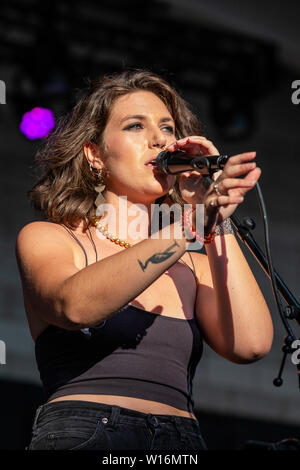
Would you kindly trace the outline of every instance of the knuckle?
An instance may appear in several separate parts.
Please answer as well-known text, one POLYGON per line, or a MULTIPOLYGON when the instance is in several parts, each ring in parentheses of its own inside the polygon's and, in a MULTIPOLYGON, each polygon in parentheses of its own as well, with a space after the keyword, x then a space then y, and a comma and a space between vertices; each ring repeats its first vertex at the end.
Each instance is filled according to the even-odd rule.
POLYGON ((201 140, 203 144, 207 144, 211 145, 212 143, 212 141, 211 141, 205 137, 203 136, 197 136, 197 138, 201 140))
POLYGON ((230 158, 227 162, 225 166, 228 165, 229 167, 238 163, 239 161, 238 156, 232 156, 234 157, 230 157, 230 158))

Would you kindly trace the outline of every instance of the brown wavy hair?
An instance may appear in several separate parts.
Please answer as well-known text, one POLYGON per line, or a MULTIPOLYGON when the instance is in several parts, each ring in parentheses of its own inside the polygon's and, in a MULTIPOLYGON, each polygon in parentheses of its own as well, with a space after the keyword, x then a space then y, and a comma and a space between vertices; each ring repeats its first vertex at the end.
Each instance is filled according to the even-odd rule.
MULTIPOLYGON (((82 91, 82 95, 78 102, 68 114, 60 118, 55 128, 44 141, 44 145, 37 152, 34 159, 41 171, 39 178, 32 188, 27 192, 27 196, 36 211, 40 212, 46 218, 55 223, 64 224, 74 229, 83 221, 83 232, 92 224, 92 218, 96 210, 95 200, 98 194, 95 189, 97 182, 97 174, 90 170, 83 148, 85 144, 92 142, 98 145, 100 149, 104 147, 103 133, 115 100, 123 95, 140 90, 151 91, 163 101, 175 121, 175 134, 177 139, 190 135, 203 135, 201 123, 185 101, 167 81, 158 75, 144 69, 135 69, 101 77, 92 81, 88 80, 88 87, 82 91)), ((180 195, 177 178, 172 195, 169 196, 172 202, 183 204, 184 202, 180 195)), ((167 196, 163 196, 155 201, 160 204, 167 196)))

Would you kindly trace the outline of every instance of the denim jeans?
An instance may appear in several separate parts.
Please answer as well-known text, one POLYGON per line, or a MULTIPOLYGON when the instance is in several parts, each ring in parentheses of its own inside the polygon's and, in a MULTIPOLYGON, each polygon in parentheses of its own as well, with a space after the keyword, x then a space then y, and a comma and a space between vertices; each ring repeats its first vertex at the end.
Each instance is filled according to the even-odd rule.
POLYGON ((198 421, 192 418, 169 415, 145 413, 117 406, 85 401, 66 400, 41 405, 36 412, 32 429, 32 437, 28 449, 33 450, 206 450, 206 445, 201 435, 198 421))

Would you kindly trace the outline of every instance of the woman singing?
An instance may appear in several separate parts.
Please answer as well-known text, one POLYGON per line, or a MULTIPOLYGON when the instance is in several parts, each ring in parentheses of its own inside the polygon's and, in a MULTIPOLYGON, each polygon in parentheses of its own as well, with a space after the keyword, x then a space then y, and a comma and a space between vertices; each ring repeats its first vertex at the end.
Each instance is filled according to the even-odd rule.
POLYGON ((179 149, 189 154, 219 155, 215 146, 202 135, 200 124, 185 102, 164 79, 148 71, 134 70, 92 81, 68 116, 61 120, 36 157, 43 171, 28 196, 45 220, 28 223, 17 235, 16 250, 29 326, 35 345, 36 360, 45 393, 45 403, 36 410, 29 449, 118 450, 200 450, 206 448, 193 408, 192 381, 201 356, 203 341, 225 359, 241 365, 257 361, 269 352, 273 337, 273 328, 268 307, 235 237, 229 218, 262 174, 255 162, 255 151, 230 157, 222 171, 215 172, 213 184, 196 171, 171 176, 158 170, 153 161, 162 150, 172 151, 179 149), (162 202, 168 207, 189 205, 180 217, 174 216, 164 228, 161 223, 153 237, 151 207, 162 202), (204 239, 196 228, 196 206, 204 204, 204 239), (109 211, 98 215, 97 183, 109 211), (206 255, 192 248, 203 239, 206 255))

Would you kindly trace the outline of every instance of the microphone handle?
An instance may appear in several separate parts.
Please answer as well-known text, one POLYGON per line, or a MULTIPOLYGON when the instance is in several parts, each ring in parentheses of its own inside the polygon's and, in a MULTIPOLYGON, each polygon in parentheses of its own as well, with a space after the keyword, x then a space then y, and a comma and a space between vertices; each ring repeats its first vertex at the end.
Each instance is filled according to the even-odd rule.
POLYGON ((167 174, 178 174, 187 171, 191 171, 195 170, 205 175, 211 175, 215 172, 218 171, 224 167, 229 157, 226 155, 209 155, 205 156, 201 155, 191 155, 178 150, 173 152, 163 151, 158 154, 156 161, 157 168, 167 174))

